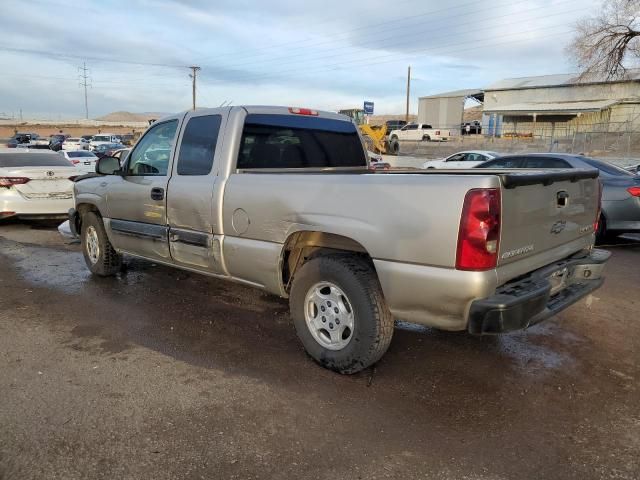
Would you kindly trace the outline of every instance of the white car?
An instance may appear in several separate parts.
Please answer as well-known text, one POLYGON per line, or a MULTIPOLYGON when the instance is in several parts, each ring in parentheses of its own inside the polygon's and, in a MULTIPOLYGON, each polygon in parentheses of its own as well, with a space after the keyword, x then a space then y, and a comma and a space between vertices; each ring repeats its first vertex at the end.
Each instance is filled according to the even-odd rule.
POLYGON ((120 137, 114 134, 107 133, 105 134, 97 134, 93 136, 90 142, 90 149, 95 150, 97 146, 103 144, 120 143, 120 137))
POLYGON ((89 141, 83 138, 79 137, 72 137, 74 138, 69 138, 65 140, 62 144, 62 150, 70 151, 79 150, 89 150, 89 141))
POLYGON ((443 159, 426 161, 421 168, 425 169, 459 169, 472 168, 484 162, 500 156, 498 153, 490 151, 478 150, 466 151, 456 153, 443 159))
POLYGON ((416 141, 436 141, 443 142, 448 141, 452 131, 438 128, 434 129, 431 125, 419 123, 408 123, 398 130, 392 130, 389 134, 389 140, 392 142, 409 140, 416 141))
POLYGON ((31 151, 23 149, 17 151, 13 149, 0 151, 0 220, 12 217, 31 219, 67 218, 68 210, 74 206, 73 197, 73 179, 82 174, 76 167, 56 152, 39 150, 31 151))
POLYGON ((93 152, 88 151, 84 150, 68 151, 62 150, 64 151, 58 152, 66 159, 84 173, 95 173, 95 168, 98 158, 93 152))

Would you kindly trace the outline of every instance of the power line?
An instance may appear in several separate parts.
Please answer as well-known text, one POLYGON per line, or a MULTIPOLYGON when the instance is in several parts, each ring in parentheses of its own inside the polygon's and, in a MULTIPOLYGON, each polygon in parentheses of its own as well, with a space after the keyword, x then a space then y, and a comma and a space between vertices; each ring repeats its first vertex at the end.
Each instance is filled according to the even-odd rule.
POLYGON ((91 86, 90 82, 91 80, 88 74, 88 70, 86 66, 86 62, 83 62, 83 66, 78 68, 80 75, 80 81, 79 85, 83 87, 84 89, 85 116, 86 120, 89 118, 88 109, 88 104, 87 87, 91 86))

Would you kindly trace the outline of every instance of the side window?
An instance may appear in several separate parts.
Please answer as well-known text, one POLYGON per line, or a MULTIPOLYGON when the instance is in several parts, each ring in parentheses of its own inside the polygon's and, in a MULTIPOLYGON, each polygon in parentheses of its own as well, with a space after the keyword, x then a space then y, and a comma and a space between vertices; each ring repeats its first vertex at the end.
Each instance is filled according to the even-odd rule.
POLYGON ((467 153, 465 157, 465 161, 475 162, 484 161, 485 157, 479 154, 475 153, 467 153))
POLYGON ((263 169, 267 168, 278 169, 344 167, 365 167, 367 162, 360 138, 354 124, 338 120, 320 118, 262 114, 249 114, 245 121, 237 164, 237 169, 263 169))
POLYGON ((177 119, 155 125, 143 136, 129 156, 126 175, 129 176, 166 176, 168 171, 168 166, 178 124, 177 119))
POLYGON ((523 168, 538 168, 542 169, 549 168, 553 169, 558 168, 572 168, 567 162, 563 160, 558 158, 548 157, 528 157, 524 159, 523 168))
POLYGON ((195 117, 190 119, 187 124, 181 141, 177 166, 177 171, 178 175, 206 175, 210 173, 212 166, 222 117, 219 115, 211 115, 195 117))
POLYGON ((405 126, 404 130, 416 130, 418 129, 418 125, 416 124, 409 124, 405 126))
POLYGON ((461 153, 453 155, 446 160, 448 162, 455 162, 464 161, 465 159, 465 154, 461 153))

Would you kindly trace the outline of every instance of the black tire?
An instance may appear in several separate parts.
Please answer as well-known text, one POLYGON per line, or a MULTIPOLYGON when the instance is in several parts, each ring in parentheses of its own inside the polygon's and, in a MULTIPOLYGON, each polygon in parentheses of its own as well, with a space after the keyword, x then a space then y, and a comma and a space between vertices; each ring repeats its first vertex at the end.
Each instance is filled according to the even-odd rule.
POLYGON ((613 234, 607 230, 607 225, 606 218, 601 214, 598 224, 598 228, 596 234, 596 244, 601 245, 613 241, 618 235, 613 234))
POLYGON ((400 147, 399 146, 399 142, 396 140, 392 140, 389 145, 389 149, 392 154, 397 155, 399 154, 400 147))
POLYGON ((343 374, 351 374, 356 373, 370 366, 379 360, 387 350, 393 335, 394 319, 385 302, 382 291, 374 270, 365 260, 353 255, 345 254, 334 254, 314 258, 302 265, 294 275, 290 299, 290 308, 297 334, 308 354, 317 362, 324 367, 343 374), (329 349, 319 343, 312 334, 305 316, 305 303, 307 295, 317 284, 324 282, 330 282, 340 288, 346 296, 353 312, 353 330, 347 345, 338 350, 329 349))
POLYGON ((81 242, 82 250, 86 265, 93 274, 100 276, 113 276, 121 269, 122 261, 121 255, 116 252, 109 241, 101 218, 93 212, 87 212, 82 216, 81 237, 81 242), (91 231, 91 227, 97 236, 98 251, 96 261, 93 261, 89 252, 87 232, 91 231))
POLYGON ((393 142, 398 140, 398 137, 396 135, 392 135, 390 138, 390 141, 393 142))
POLYGON ((428 135, 424 135, 422 139, 422 141, 426 141, 429 142, 431 141, 431 137, 428 135))

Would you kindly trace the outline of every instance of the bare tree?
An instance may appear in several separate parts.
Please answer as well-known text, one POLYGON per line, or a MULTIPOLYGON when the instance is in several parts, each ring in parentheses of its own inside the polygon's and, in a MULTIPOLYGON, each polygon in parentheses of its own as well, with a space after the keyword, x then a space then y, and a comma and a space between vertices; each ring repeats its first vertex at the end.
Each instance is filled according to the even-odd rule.
POLYGON ((620 78, 624 76, 628 67, 640 61, 640 0, 603 0, 601 11, 598 15, 579 21, 576 26, 576 33, 566 52, 577 64, 581 72, 581 78, 604 74, 607 79, 620 78))

